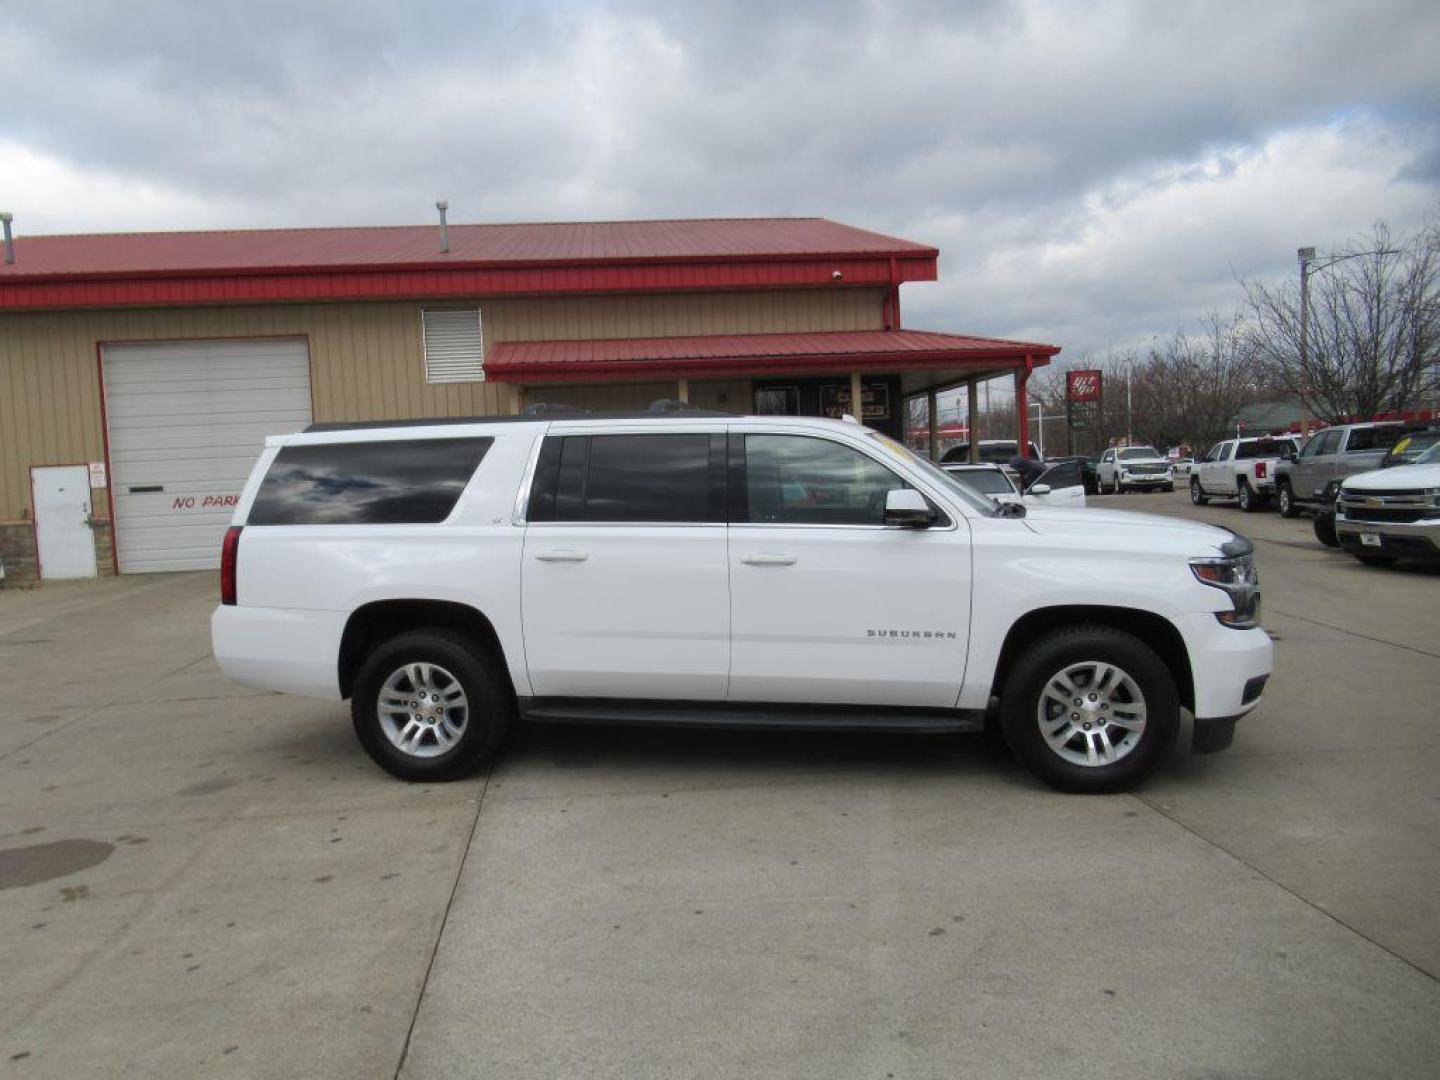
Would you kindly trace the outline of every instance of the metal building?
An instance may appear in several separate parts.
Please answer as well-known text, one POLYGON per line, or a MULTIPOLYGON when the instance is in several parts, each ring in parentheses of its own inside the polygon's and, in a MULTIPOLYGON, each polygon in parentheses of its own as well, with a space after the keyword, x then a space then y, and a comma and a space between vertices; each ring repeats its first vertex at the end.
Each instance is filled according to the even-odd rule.
POLYGON ((818 218, 449 226, 447 251, 435 226, 17 237, 11 262, 0 269, 0 585, 28 580, 215 567, 223 527, 265 435, 295 431, 311 422, 505 414, 537 401, 600 409, 641 408, 660 397, 738 413, 863 414, 867 423, 902 438, 904 399, 967 381, 1014 373, 1022 444, 1026 436, 1025 379, 1059 350, 1054 346, 901 328, 900 285, 937 278, 937 249, 818 218))

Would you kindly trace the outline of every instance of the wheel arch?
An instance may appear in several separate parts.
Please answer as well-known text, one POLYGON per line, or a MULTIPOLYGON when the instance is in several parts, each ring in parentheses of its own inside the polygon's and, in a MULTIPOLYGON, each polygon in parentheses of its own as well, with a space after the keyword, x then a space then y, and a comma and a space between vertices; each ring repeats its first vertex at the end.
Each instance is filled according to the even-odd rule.
POLYGON ((1144 642, 1159 655, 1171 672, 1181 704, 1194 711, 1194 679, 1185 642, 1178 628, 1163 615, 1139 609, 1098 605, 1060 605, 1032 610, 1016 620, 1008 632, 1001 649, 992 686, 992 696, 998 695, 1010 670, 1028 644, 1051 631, 1081 624, 1106 626, 1128 633, 1144 642))
POLYGON ((376 644, 398 633, 427 628, 439 628, 463 633, 471 637, 494 656, 508 675, 508 666, 499 637, 492 622, 476 608, 459 602, 429 599, 398 599, 371 602, 356 609, 348 619, 341 639, 338 661, 338 678, 342 698, 350 698, 353 688, 355 676, 367 652, 376 644))

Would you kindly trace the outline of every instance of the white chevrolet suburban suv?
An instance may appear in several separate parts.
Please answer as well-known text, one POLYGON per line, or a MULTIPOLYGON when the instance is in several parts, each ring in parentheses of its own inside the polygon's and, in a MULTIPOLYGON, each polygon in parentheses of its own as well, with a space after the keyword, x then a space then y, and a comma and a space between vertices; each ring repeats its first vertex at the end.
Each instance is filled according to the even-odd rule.
POLYGON ((800 726, 833 729, 979 731, 991 712, 1018 758, 1051 784, 1074 792, 1128 789, 1149 774, 1176 738, 1182 706, 1195 716, 1194 749, 1221 749, 1232 740, 1235 720, 1256 705, 1272 666, 1272 641, 1258 625, 1259 594, 1249 542, 1222 528, 1132 513, 996 505, 898 444, 852 421, 695 413, 623 416, 555 415, 539 408, 537 415, 459 422, 320 426, 269 441, 242 493, 222 550, 222 601, 212 619, 213 651, 225 673, 248 686, 348 700, 359 741, 380 766, 403 779, 450 779, 473 771, 493 752, 514 715, 533 721, 800 726))

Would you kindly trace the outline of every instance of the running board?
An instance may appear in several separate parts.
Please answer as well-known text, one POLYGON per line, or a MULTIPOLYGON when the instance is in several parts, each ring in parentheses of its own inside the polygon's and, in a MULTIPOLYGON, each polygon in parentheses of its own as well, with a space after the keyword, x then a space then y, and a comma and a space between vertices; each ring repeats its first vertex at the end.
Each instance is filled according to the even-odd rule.
POLYGON ((520 697, 516 703, 523 720, 545 723, 601 724, 868 731, 902 731, 925 733, 978 733, 984 729, 985 711, 934 708, 828 705, 797 705, 785 703, 725 703, 565 697, 520 697))

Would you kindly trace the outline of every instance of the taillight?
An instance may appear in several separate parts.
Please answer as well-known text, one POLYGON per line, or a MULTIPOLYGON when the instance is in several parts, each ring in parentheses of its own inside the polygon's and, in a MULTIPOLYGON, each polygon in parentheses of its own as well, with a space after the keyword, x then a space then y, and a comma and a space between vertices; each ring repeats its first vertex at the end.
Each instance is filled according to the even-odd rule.
POLYGON ((1267 462, 1261 461, 1256 463, 1255 470, 1255 475, 1257 479, 1264 479, 1267 474, 1267 462))
POLYGON ((237 602, 237 591, 236 586, 238 545, 243 526, 232 526, 225 533, 222 546, 220 573, 221 579, 221 605, 235 606, 237 602))

